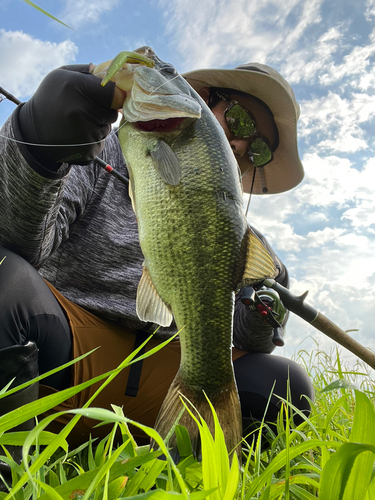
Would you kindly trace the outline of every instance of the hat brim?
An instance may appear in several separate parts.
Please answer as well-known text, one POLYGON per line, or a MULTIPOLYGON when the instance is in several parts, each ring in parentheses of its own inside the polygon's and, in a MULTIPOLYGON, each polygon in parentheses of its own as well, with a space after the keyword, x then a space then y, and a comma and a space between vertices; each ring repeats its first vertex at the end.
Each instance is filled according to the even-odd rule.
MULTIPOLYGON (((202 69, 189 72, 182 75, 198 93, 205 87, 217 87, 238 90, 252 95, 263 101, 269 108, 273 114, 279 135, 279 144, 274 154, 273 160, 263 168, 258 168, 255 176, 253 194, 276 194, 292 189, 300 183, 304 176, 304 170, 298 154, 297 135, 297 122, 299 114, 299 107, 295 100, 292 89, 286 81, 281 79, 277 72, 273 75, 262 70, 253 71, 248 69, 202 69)), ((252 182, 254 165, 246 158, 242 158, 240 164, 242 171, 247 171, 242 180, 244 192, 250 192, 252 182)))

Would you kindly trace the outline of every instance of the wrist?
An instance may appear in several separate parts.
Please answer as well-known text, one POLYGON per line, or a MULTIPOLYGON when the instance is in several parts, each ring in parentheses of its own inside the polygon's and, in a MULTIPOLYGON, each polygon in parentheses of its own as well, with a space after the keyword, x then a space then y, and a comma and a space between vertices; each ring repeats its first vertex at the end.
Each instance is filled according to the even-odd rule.
POLYGON ((19 150, 25 160, 31 168, 44 177, 54 179, 60 178, 66 175, 69 166, 66 164, 56 163, 44 157, 42 151, 42 147, 37 147, 29 145, 32 142, 24 132, 20 122, 20 110, 23 105, 22 103, 14 111, 11 117, 14 136, 19 150))

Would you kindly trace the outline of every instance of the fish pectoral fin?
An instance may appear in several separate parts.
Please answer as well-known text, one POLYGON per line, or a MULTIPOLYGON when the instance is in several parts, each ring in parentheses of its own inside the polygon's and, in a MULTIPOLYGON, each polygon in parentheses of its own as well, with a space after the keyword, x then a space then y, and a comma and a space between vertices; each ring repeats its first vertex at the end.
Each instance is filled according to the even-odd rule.
POLYGON ((245 268, 242 279, 237 288, 238 289, 251 284, 259 282, 267 278, 274 278, 277 274, 277 269, 271 255, 268 250, 262 242, 251 229, 252 228, 248 227, 247 254, 245 268))
POLYGON ((168 326, 172 323, 173 317, 171 310, 163 301, 152 282, 150 275, 146 266, 144 266, 142 276, 138 286, 136 300, 136 311, 138 316, 142 321, 149 322, 153 322, 162 326, 168 326))
POLYGON ((171 185, 178 185, 180 181, 181 177, 181 171, 182 171, 180 163, 176 155, 172 149, 168 144, 163 141, 159 141, 157 144, 155 149, 150 152, 155 168, 158 173, 164 182, 171 185))

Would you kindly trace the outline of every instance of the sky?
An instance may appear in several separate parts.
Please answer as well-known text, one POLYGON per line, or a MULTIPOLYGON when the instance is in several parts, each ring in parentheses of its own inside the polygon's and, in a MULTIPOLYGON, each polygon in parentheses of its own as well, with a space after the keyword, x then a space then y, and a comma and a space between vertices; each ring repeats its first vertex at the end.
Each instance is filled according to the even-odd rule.
MULTIPOLYGON (((242 63, 258 62, 270 65, 280 72, 292 86, 301 108, 298 130, 300 156, 305 170, 305 179, 293 190, 278 195, 252 196, 248 220, 266 236, 289 271, 292 291, 297 294, 309 291, 307 301, 365 346, 375 350, 375 44, 375 0, 152 0, 35 0, 39 6, 69 25, 70 29, 46 17, 22 0, 0 0, 0 85, 23 101, 30 97, 43 77, 51 70, 64 64, 92 62, 96 64, 112 58, 121 50, 131 50, 144 45, 150 45, 160 58, 173 64, 179 72, 202 68, 232 68, 242 63)), ((286 347, 276 349, 275 354, 291 356, 303 349, 308 354, 316 350, 333 353, 337 344, 296 316, 292 314, 286 329, 286 347)), ((4 100, 0 105, 0 126, 15 107, 4 100)), ((357 367, 355 356, 341 347, 341 358, 348 367, 357 367)))

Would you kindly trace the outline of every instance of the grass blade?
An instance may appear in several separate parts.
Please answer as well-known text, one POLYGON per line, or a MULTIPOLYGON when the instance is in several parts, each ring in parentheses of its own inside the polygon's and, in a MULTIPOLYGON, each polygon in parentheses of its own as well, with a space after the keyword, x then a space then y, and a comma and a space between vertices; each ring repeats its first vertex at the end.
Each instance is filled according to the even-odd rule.
POLYGON ((128 483, 126 489, 126 496, 129 496, 137 494, 140 491, 146 492, 151 489, 154 485, 157 478, 162 471, 166 467, 166 462, 160 460, 156 460, 146 464, 141 467, 135 475, 128 483))
POLYGON ((29 403, 6 414, 0 417, 0 433, 5 432, 55 407, 87 387, 97 382, 106 378, 114 372, 117 372, 121 370, 116 369, 112 371, 94 378, 88 381, 78 385, 50 395, 36 401, 29 403))
MULTIPOLYGON (((19 431, 15 432, 10 432, 3 434, 0 438, 0 445, 10 445, 23 446, 26 440, 30 433, 30 431, 19 431)), ((38 439, 38 443, 45 446, 51 443, 56 437, 56 435, 50 432, 44 431, 39 434, 38 439)), ((68 445, 65 440, 64 450, 68 448, 68 445)))
MULTIPOLYGON (((342 445, 338 451, 333 455, 327 463, 323 471, 321 479, 320 495, 319 496, 320 500, 342 500, 345 498, 352 500, 362 500, 365 495, 358 496, 354 490, 354 496, 348 497, 343 495, 353 468, 354 461, 362 453, 370 451, 375 455, 375 446, 355 443, 347 443, 342 445)), ((353 478, 356 482, 357 486, 362 482, 362 475, 358 476, 353 474, 353 478), (359 476, 361 480, 358 482, 359 476)))
POLYGON ((55 488, 54 488, 47 484, 41 481, 37 480, 35 482, 45 491, 48 496, 49 499, 52 500, 65 500, 56 492, 55 488))
POLYGON ((61 21, 57 18, 52 15, 38 6, 36 4, 29 0, 24 0, 25 2, 43 14, 47 16, 74 31, 75 31, 73 28, 61 21))
MULTIPOLYGON (((286 460, 286 451, 282 450, 271 462, 261 474, 257 478, 253 480, 245 496, 244 500, 250 500, 252 496, 259 492, 264 484, 266 484, 273 474, 285 466, 286 460)), ((328 447, 333 448, 342 446, 341 443, 332 441, 318 440, 309 440, 309 441, 299 444, 289 450, 289 460, 291 460, 297 456, 302 454, 308 450, 320 447, 328 447)))

